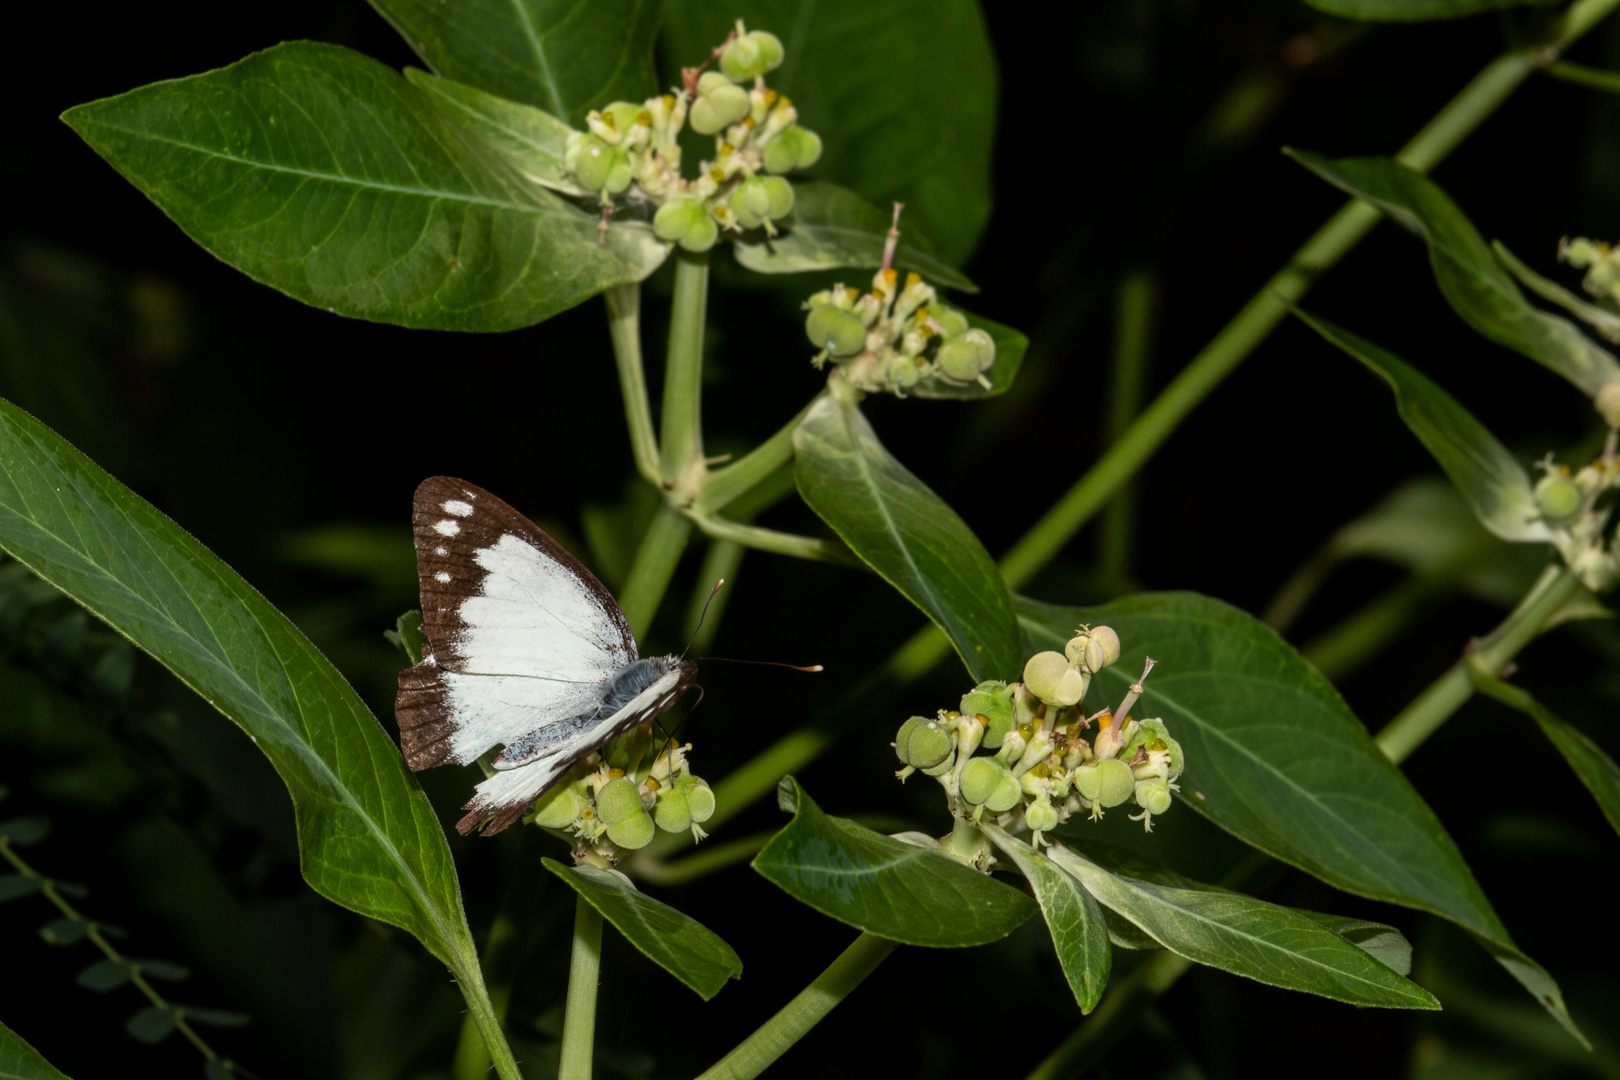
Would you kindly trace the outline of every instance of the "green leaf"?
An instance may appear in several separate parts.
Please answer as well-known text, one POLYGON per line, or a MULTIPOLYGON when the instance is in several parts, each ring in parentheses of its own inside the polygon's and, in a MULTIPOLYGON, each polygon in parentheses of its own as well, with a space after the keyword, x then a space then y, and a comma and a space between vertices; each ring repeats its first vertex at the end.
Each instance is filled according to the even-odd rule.
POLYGON ((41 891, 43 884, 41 878, 14 873, 0 874, 0 903, 28 896, 41 891))
POLYGON ((62 917, 53 920, 39 929, 39 936, 47 944, 59 946, 71 945, 83 939, 88 931, 89 925, 85 920, 68 917, 62 917))
POLYGON ((75 981, 82 987, 100 993, 105 993, 122 986, 129 982, 134 972, 134 965, 128 961, 105 958, 94 962, 79 972, 75 981))
POLYGON ((0 1080, 69 1080, 66 1076, 52 1066, 35 1050, 11 1029, 0 1023, 0 1080))
POLYGON ((1500 538, 1516 542, 1545 542, 1552 534, 1538 516, 1538 507, 1528 474, 1509 451, 1487 429, 1443 389, 1395 355, 1351 333, 1296 309, 1295 314, 1328 340, 1384 379, 1395 393, 1397 409, 1404 422, 1431 453, 1485 527, 1500 538))
POLYGON ((637 949, 706 1000, 712 999, 730 979, 741 978, 742 964, 734 950, 717 935, 687 915, 640 892, 623 874, 590 866, 569 867, 547 857, 542 863, 587 901, 637 949))
POLYGON ((1036 906, 1026 895, 946 856, 872 831, 849 820, 825 815, 793 777, 785 777, 779 790, 779 801, 794 807, 794 819, 764 847, 752 864, 758 872, 799 901, 831 917, 873 935, 911 945, 962 948, 1002 939, 1034 914, 1036 906))
POLYGON ((1565 759, 1596 800, 1602 812, 1616 832, 1620 834, 1620 766, 1586 735, 1555 715, 1525 690, 1474 669, 1471 673, 1475 685, 1484 693, 1532 718, 1565 759))
POLYGON ((645 223, 620 220, 598 246, 597 217, 521 175, 500 152, 478 141, 428 96, 376 61, 340 47, 297 41, 270 49, 213 72, 153 85, 70 109, 63 118, 95 149, 207 250, 256 279, 304 302, 352 317, 447 330, 501 331, 539 322, 613 285, 639 281, 659 266, 668 251, 645 223))
POLYGON ((965 522, 933 492, 886 451, 857 405, 835 393, 820 397, 794 432, 795 478, 803 499, 864 562, 915 604, 948 635, 974 679, 1016 678, 1023 660, 1017 625, 1005 585, 990 556, 965 522))
POLYGON ((929 399, 974 400, 998 396, 1010 388, 1020 368, 1028 346, 1028 338, 1019 331, 968 312, 963 312, 971 326, 985 330, 996 343, 995 363, 984 373, 991 385, 987 388, 977 383, 960 386, 950 384, 928 375, 906 393, 910 396, 929 399))
POLYGON ((1400 976, 1409 976, 1412 966, 1412 947, 1400 932, 1387 924, 1298 909, 1290 909, 1322 925, 1368 953, 1400 976))
POLYGON ((1547 301, 1557 304, 1588 324, 1609 341, 1620 342, 1620 314, 1586 300, 1560 285, 1540 275, 1520 260, 1501 241, 1492 241, 1492 249, 1503 266, 1526 288, 1547 301))
POLYGON ((134 962, 143 976, 166 981, 182 981, 188 979, 190 975, 189 969, 182 965, 168 961, 147 959, 134 962))
POLYGON ((414 609, 401 614, 396 620, 395 630, 384 631, 384 637, 393 644, 400 648, 409 662, 414 665, 420 662, 427 641, 425 633, 421 629, 423 617, 421 611, 414 609))
POLYGON ((26 846, 36 843, 50 833, 51 824, 48 818, 37 816, 30 816, 0 822, 0 838, 16 846, 26 846))
POLYGON ((1305 0, 1309 5, 1328 14, 1367 21, 1412 22, 1452 19, 1519 6, 1539 4, 1544 0, 1305 0))
MULTIPOLYGON (((853 192, 825 181, 802 181, 795 184, 795 206, 790 216, 778 224, 779 234, 769 238, 762 228, 738 235, 734 242, 734 254, 740 264, 759 273, 784 274, 845 267, 878 270, 893 217, 853 192)), ((900 270, 914 270, 931 284, 976 293, 976 284, 936 256, 931 245, 903 220, 893 265, 900 270)))
POLYGON ((247 1025, 251 1019, 247 1014, 216 1009, 190 1006, 179 1006, 182 1016, 187 1022, 209 1026, 227 1028, 237 1028, 247 1025))
POLYGON ((992 825, 983 827, 988 837, 1009 857, 1028 880, 1047 924, 1060 965, 1083 1014, 1089 1014, 1099 1001, 1109 978, 1112 956, 1108 929, 1102 908, 1076 879, 1028 844, 992 825))
POLYGON ((702 62, 742 16, 749 28, 777 33, 785 47, 784 65, 767 76, 770 86, 791 97, 803 123, 823 138, 823 155, 808 172, 852 189, 886 209, 894 201, 906 203, 905 220, 932 239, 946 262, 959 266, 972 251, 989 217, 991 164, 998 93, 995 60, 979 6, 974 0, 887 0, 879 5, 860 0, 671 0, 666 4, 661 52, 667 73, 702 62))
POLYGON ((1428 243, 1432 268, 1443 295, 1461 318, 1484 337, 1517 351, 1563 376, 1591 397, 1606 384, 1620 379, 1620 361, 1588 338, 1568 320, 1531 307, 1512 278, 1498 262, 1478 231, 1438 185, 1416 172, 1388 158, 1327 159, 1315 154, 1290 150, 1290 155, 1331 183, 1374 206, 1428 243))
POLYGON ((1311 993, 1356 1005, 1437 1010, 1440 1006, 1433 996, 1329 929, 1290 910, 1236 893, 1169 887, 1112 874, 1057 842, 1049 848, 1052 861, 1074 876, 1100 903, 1121 914, 1165 947, 1193 961, 1274 986, 1311 993))
POLYGON ((657 92, 658 82, 653 60, 653 43, 659 16, 658 0, 593 0, 588 4, 564 0, 370 0, 435 73, 495 95, 536 106, 579 125, 588 111, 616 100, 641 101, 657 92))
POLYGON ((564 163, 568 137, 573 128, 547 111, 484 92, 474 87, 431 75, 413 67, 405 70, 405 78, 454 121, 499 155, 521 175, 548 188, 581 197, 591 194, 574 183, 564 163))
POLYGON ((0 546, 148 652, 248 734, 279 773, 293 798, 304 876, 314 890, 338 904, 411 933, 466 981, 478 975, 451 854, 435 814, 391 739, 341 675, 283 615, 201 544, 42 425, 9 403, 0 402, 0 546))
POLYGON ((1180 801, 1247 843, 1346 892, 1430 912, 1463 926, 1579 1040, 1554 980, 1515 946, 1449 835, 1407 778, 1386 758, 1334 688, 1275 633, 1245 613, 1215 599, 1189 593, 1147 593, 1091 609, 1059 608, 1020 598, 1017 602, 1028 651, 1059 648, 1081 623, 1110 625, 1120 635, 1124 658, 1092 680, 1097 701, 1117 701, 1140 671, 1133 661, 1145 653, 1158 660, 1136 715, 1161 716, 1186 753, 1180 801))
POLYGON ((151 1045, 162 1042, 174 1029, 180 1017, 177 1009, 154 1006, 149 1006, 137 1012, 126 1022, 125 1029, 133 1037, 139 1041, 151 1045))

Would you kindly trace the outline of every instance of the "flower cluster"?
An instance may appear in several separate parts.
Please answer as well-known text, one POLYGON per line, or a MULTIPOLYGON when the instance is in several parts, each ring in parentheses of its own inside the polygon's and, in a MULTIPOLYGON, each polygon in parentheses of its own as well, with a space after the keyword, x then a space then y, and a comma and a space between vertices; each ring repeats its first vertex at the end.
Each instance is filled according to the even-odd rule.
POLYGON ((1606 493, 1620 488, 1620 460, 1616 457, 1615 436, 1612 431, 1602 456, 1572 474, 1567 466, 1554 464, 1551 454, 1539 464, 1544 474, 1534 488, 1539 517, 1552 533, 1551 542, 1572 572, 1591 590, 1600 591, 1620 580, 1620 552, 1616 551, 1607 523, 1612 501, 1602 498, 1606 493))
MULTIPOLYGON (((1027 829, 1038 848, 1044 835, 1081 810, 1098 820, 1107 809, 1134 802, 1141 812, 1131 816, 1151 832, 1153 815, 1166 813, 1184 765, 1182 750, 1161 719, 1133 719, 1128 714, 1144 689, 1139 679, 1117 709, 1084 716, 1081 706, 1093 675, 1118 660, 1121 646, 1115 630, 1082 627, 1062 652, 1041 652, 1027 660, 1022 683, 984 682, 962 697, 959 710, 941 710, 934 719, 914 716, 901 725, 893 746, 904 767, 897 774, 902 780, 917 771, 939 780, 959 827, 939 844, 947 853, 986 870, 990 864, 989 848, 977 826, 988 817, 1004 829, 1027 829)), ((1149 658, 1142 679, 1155 663, 1149 658)))
POLYGON ((1582 284, 1586 291, 1613 307, 1620 308, 1620 251, 1605 242, 1582 238, 1566 239, 1560 241, 1558 253, 1559 259, 1578 269, 1587 270, 1582 284))
POLYGON ((563 163, 582 189, 598 193, 605 210, 611 211, 615 195, 657 205, 653 226, 658 237, 693 252, 707 251, 717 241, 721 229, 739 231, 763 227, 769 235, 794 206, 794 187, 781 175, 809 167, 821 156, 821 138, 797 123, 797 112, 789 99, 766 86, 764 75, 782 63, 784 47, 772 33, 747 30, 740 21, 725 45, 716 51, 720 70, 686 69, 684 87, 638 104, 617 101, 586 116, 587 131, 570 134, 563 163), (695 179, 682 176, 679 133, 687 124, 698 134, 715 136, 715 157, 702 163, 695 179))
POLYGON ((908 273, 903 287, 898 286, 898 273, 887 265, 873 276, 871 291, 864 293, 840 284, 811 296, 804 306, 808 311, 805 327, 810 342, 821 350, 812 359, 819 368, 832 359, 847 382, 865 392, 890 392, 902 397, 926 377, 957 387, 975 383, 991 388, 984 374, 995 363, 996 345, 986 330, 970 327, 966 316, 939 301, 935 290, 915 273, 908 273))
POLYGON ((535 806, 528 820, 541 827, 562 834, 574 845, 576 860, 609 867, 627 852, 647 846, 659 829, 675 834, 689 829, 698 841, 707 835, 700 826, 715 812, 715 798, 707 782, 692 774, 687 760, 690 744, 677 745, 670 739, 654 750, 649 726, 643 726, 586 757, 574 767, 569 777, 546 794, 535 806))

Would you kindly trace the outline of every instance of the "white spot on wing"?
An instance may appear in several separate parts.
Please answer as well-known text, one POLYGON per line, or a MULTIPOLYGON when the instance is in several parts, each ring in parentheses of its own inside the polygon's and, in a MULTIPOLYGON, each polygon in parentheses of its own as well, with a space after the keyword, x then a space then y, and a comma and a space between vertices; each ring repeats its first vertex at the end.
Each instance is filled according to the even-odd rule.
POLYGON ((460 531, 460 524, 451 518, 437 522, 434 526, 435 531, 444 536, 456 536, 460 531))
POLYGON ((439 546, 435 548, 435 554, 439 556, 446 556, 448 553, 447 548, 443 546, 439 546))
POLYGON ((435 574, 435 579, 441 583, 449 583, 451 580, 451 576, 448 572, 440 571, 435 574))
POLYGON ((474 509, 470 503, 459 500, 448 500, 441 505, 444 512, 463 518, 470 516, 474 509))

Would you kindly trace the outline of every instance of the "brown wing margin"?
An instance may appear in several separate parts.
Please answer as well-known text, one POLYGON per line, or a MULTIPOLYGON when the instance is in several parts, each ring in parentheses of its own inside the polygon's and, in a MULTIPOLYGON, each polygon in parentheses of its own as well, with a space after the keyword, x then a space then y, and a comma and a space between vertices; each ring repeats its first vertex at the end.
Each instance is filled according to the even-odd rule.
POLYGON ((451 752, 450 740, 455 728, 445 696, 445 686, 439 681, 435 664, 425 661, 399 672, 395 714, 399 725, 402 751, 409 768, 418 771, 449 761, 451 752))

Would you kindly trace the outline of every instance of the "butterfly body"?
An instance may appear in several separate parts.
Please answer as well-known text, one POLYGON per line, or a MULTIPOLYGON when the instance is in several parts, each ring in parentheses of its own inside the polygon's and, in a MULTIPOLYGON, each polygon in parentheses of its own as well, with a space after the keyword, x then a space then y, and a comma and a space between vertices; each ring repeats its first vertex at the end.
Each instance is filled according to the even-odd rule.
POLYGON ((406 762, 415 771, 448 762, 468 764, 499 745, 494 775, 479 785, 458 828, 467 833, 487 819, 486 836, 515 822, 583 756, 666 710, 695 677, 695 665, 675 657, 642 658, 618 604, 595 577, 545 532, 497 498, 471 484, 449 477, 432 477, 419 486, 412 509, 427 644, 420 663, 400 673, 396 710, 406 762))

